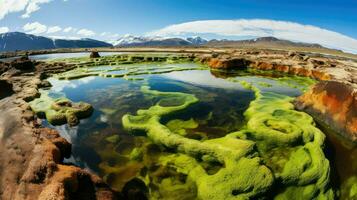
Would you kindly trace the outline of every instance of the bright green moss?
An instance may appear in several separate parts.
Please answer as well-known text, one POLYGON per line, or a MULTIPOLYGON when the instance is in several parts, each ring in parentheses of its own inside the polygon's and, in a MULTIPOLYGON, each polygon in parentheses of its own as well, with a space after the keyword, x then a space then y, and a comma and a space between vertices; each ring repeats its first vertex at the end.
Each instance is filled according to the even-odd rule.
POLYGON ((80 119, 88 117, 92 114, 93 110, 91 105, 83 102, 75 103, 71 102, 70 100, 65 98, 53 99, 49 97, 47 93, 43 91, 40 98, 38 98, 29 103, 33 111, 38 115, 44 117, 53 125, 61 125, 67 123, 72 126, 78 125, 80 119))
POLYGON ((343 183, 342 182, 341 191, 341 199, 352 200, 353 200, 357 199, 357 176, 352 176, 343 183))
POLYGON ((186 129, 195 128, 197 124, 193 121, 171 120, 165 125, 160 123, 161 117, 178 112, 197 102, 197 98, 193 95, 175 92, 161 92, 153 90, 146 86, 142 86, 142 92, 148 95, 160 97, 160 101, 155 105, 145 110, 138 110, 136 115, 125 115, 122 120, 124 128, 131 131, 138 130, 145 131, 150 140, 157 144, 177 152, 171 155, 161 157, 161 165, 173 167, 178 172, 188 175, 188 181, 196 185, 198 199, 253 199, 262 196, 267 196, 269 191, 277 184, 280 188, 278 194, 268 194, 276 199, 333 199, 334 195, 329 185, 329 163, 322 150, 324 139, 323 133, 315 127, 313 119, 307 114, 295 111, 291 102, 293 98, 273 93, 263 93, 247 81, 240 81, 242 86, 255 92, 256 99, 252 101, 245 113, 247 124, 243 130, 229 134, 222 138, 199 141, 186 138, 186 129), (221 167, 213 173, 208 171, 203 163, 217 163, 221 167), (283 153, 279 153, 284 149, 290 149, 283 153), (275 162, 271 162, 269 158, 275 158, 275 162), (175 99, 174 103, 168 103, 175 99))
POLYGON ((186 64, 182 63, 178 64, 172 64, 167 63, 162 65, 158 64, 153 65, 153 63, 149 62, 141 63, 139 62, 134 65, 124 64, 120 63, 119 65, 115 66, 103 66, 102 63, 96 64, 95 63, 90 66, 86 65, 78 68, 58 75, 58 79, 64 79, 68 80, 81 78, 91 76, 99 76, 109 78, 124 78, 128 80, 141 80, 143 79, 137 76, 141 75, 154 74, 159 74, 168 73, 176 71, 193 70, 201 70, 206 68, 199 65, 186 64))
POLYGON ((272 87, 272 85, 268 83, 264 82, 258 82, 258 85, 262 87, 272 87))
POLYGON ((131 160, 142 161, 143 157, 143 153, 142 149, 138 148, 134 148, 130 154, 130 158, 131 160))
POLYGON ((186 129, 194 129, 198 127, 198 123, 196 122, 191 118, 190 120, 185 121, 177 119, 169 121, 166 125, 171 131, 177 134, 185 136, 187 133, 186 134, 186 129))
POLYGON ((107 141, 107 142, 115 144, 119 142, 120 140, 120 139, 119 135, 114 135, 110 136, 104 139, 107 141))

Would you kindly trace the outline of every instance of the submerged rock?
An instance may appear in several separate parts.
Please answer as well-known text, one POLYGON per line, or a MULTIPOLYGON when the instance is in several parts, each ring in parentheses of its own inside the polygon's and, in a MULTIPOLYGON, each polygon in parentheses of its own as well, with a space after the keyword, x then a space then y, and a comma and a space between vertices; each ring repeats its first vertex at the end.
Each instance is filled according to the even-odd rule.
POLYGON ((310 114, 323 123, 327 126, 334 129, 343 136, 354 142, 357 142, 357 94, 356 90, 352 87, 346 84, 334 81, 329 81, 325 82, 321 82, 317 84, 311 89, 297 99, 295 104, 297 109, 302 110, 310 114))

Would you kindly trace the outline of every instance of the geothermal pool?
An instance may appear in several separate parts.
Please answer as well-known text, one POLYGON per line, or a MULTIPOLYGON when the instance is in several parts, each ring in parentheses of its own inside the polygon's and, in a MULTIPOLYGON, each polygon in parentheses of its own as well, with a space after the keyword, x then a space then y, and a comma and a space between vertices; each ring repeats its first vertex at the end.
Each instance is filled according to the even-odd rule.
POLYGON ((333 198, 341 185, 348 187, 355 181, 356 167, 355 148, 344 144, 331 133, 328 137, 328 141, 324 142, 325 135, 316 126, 311 117, 304 113, 293 110, 292 101, 315 82, 311 79, 256 71, 245 71, 226 73, 210 71, 203 66, 191 62, 175 63, 151 63, 90 67, 58 75, 48 79, 52 87, 41 92, 52 98, 66 97, 75 103, 81 101, 91 104, 95 110, 89 118, 81 120, 79 125, 72 127, 68 125, 54 126, 44 120, 45 125, 58 130, 62 136, 72 143, 72 156, 64 161, 87 169, 97 174, 114 189, 130 196, 133 190, 137 198, 162 199, 221 199, 258 198, 262 197, 279 199, 294 198, 333 198), (84 72, 91 75, 76 79, 70 76, 84 72))

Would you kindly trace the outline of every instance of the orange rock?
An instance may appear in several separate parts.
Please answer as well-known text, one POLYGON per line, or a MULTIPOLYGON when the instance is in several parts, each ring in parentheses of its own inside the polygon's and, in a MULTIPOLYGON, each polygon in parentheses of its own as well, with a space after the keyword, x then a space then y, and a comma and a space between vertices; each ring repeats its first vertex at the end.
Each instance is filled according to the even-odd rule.
POLYGON ((273 65, 272 63, 262 62, 258 62, 256 66, 254 67, 260 70, 273 70, 273 65))
POLYGON ((249 65, 252 62, 243 58, 211 58, 208 64, 211 68, 218 69, 246 69, 249 65))
POLYGON ((329 74, 322 72, 318 70, 312 70, 312 77, 318 80, 321 80, 326 81, 331 79, 331 76, 329 74))
POLYGON ((297 109, 302 110, 310 114, 316 118, 320 121, 322 121, 331 128, 335 130, 345 137, 356 143, 357 139, 357 94, 354 90, 353 87, 343 83, 334 81, 325 81, 317 84, 309 91, 303 95, 297 98, 296 105, 297 109))
POLYGON ((281 72, 288 73, 290 69, 290 66, 286 65, 282 65, 278 64, 274 66, 274 69, 277 71, 281 72))

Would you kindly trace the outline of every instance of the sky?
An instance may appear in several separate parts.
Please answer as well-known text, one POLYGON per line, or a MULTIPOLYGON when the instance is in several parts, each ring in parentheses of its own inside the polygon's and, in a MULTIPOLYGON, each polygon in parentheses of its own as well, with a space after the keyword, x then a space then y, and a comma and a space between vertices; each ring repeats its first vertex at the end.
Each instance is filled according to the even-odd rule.
POLYGON ((176 36, 199 35, 209 39, 216 38, 238 39, 265 36, 273 36, 296 41, 320 43, 327 47, 336 48, 351 52, 357 52, 357 0, 301 0, 297 1, 267 0, 160 0, 0 0, 0 32, 17 31, 53 37, 80 38, 86 37, 108 41, 113 41, 126 34, 151 36, 155 35, 166 36, 176 36))

